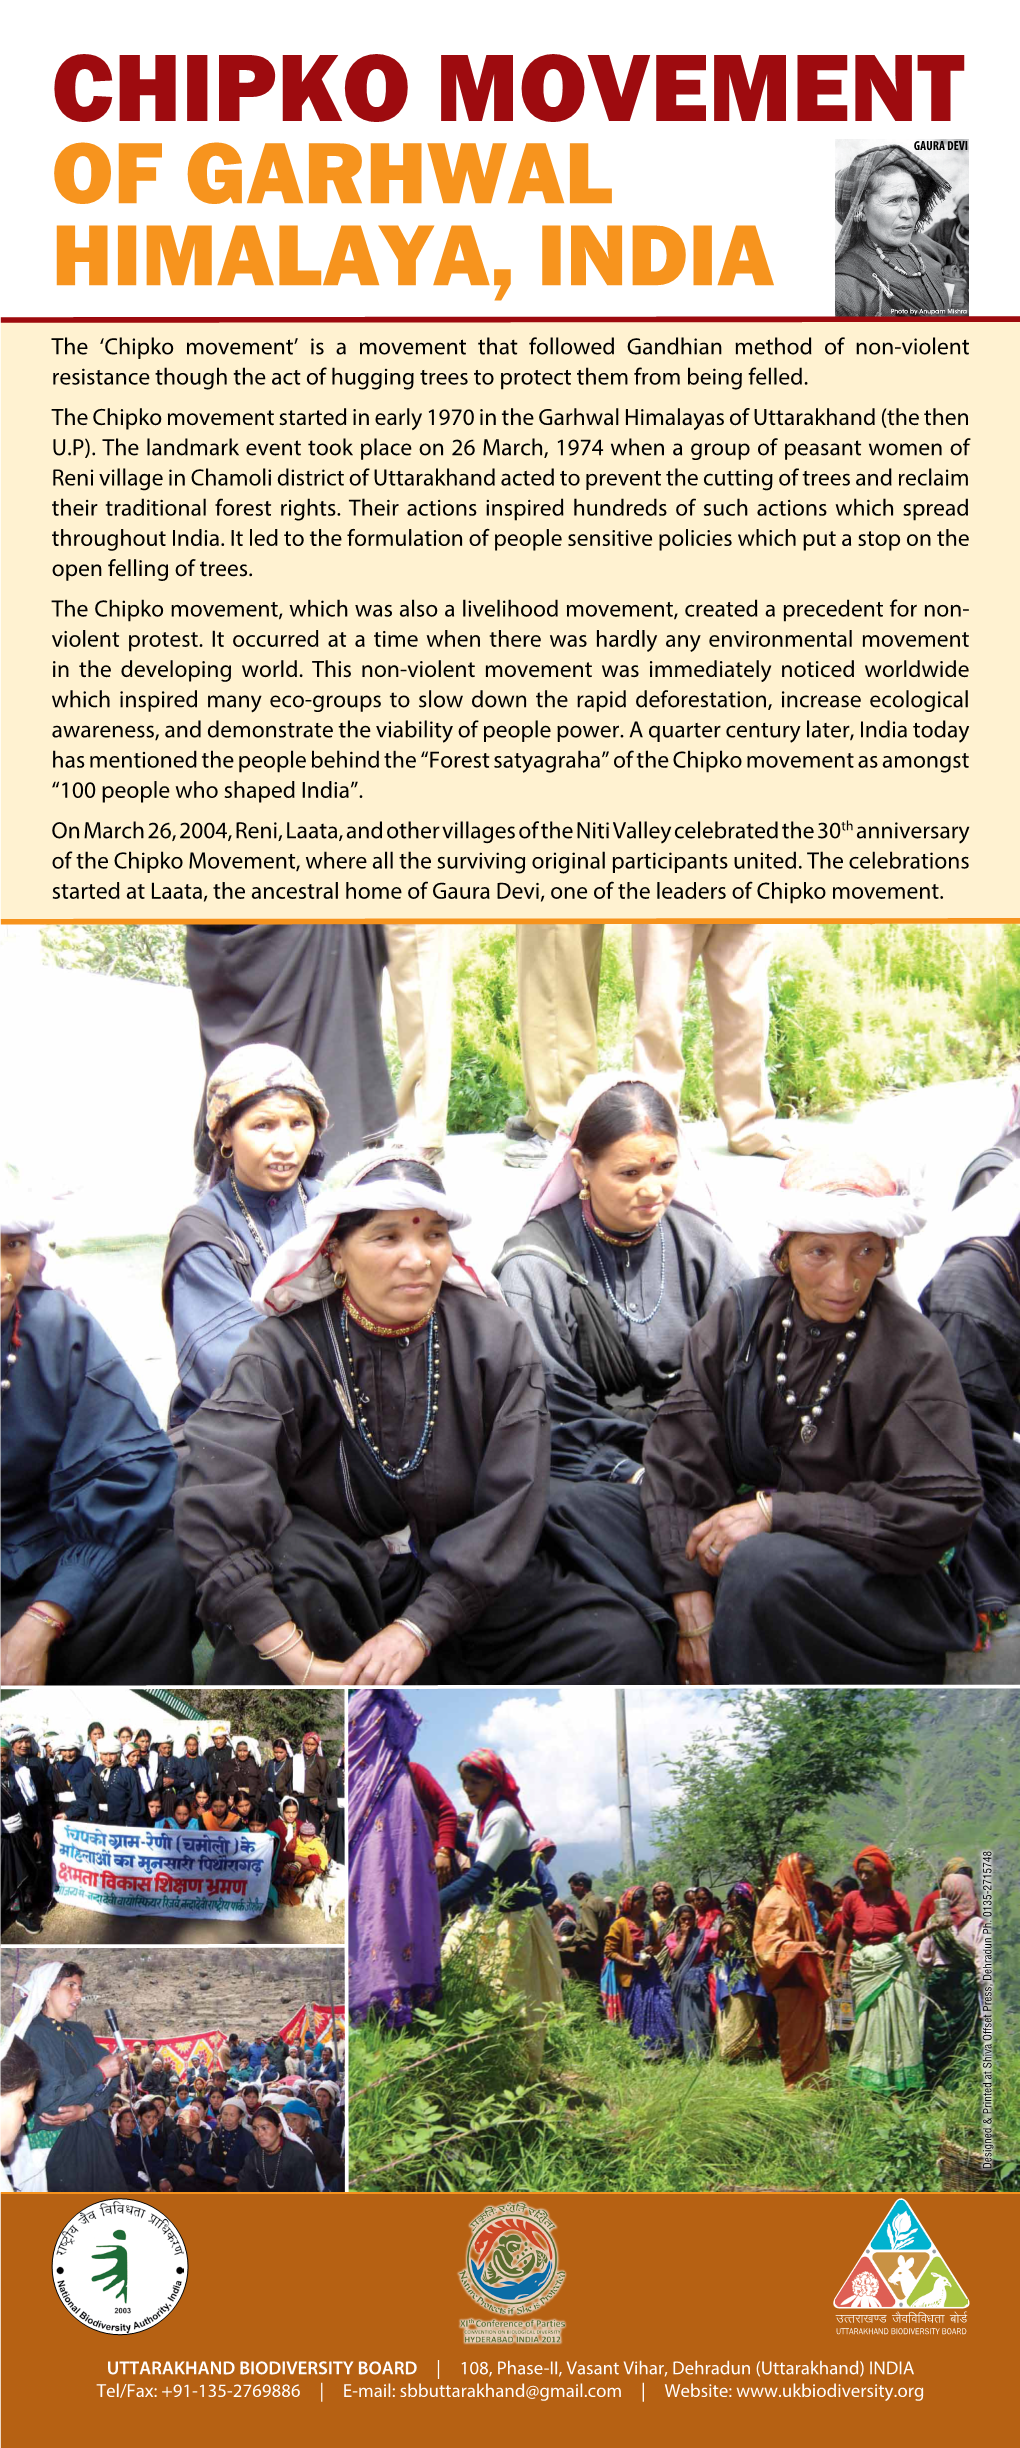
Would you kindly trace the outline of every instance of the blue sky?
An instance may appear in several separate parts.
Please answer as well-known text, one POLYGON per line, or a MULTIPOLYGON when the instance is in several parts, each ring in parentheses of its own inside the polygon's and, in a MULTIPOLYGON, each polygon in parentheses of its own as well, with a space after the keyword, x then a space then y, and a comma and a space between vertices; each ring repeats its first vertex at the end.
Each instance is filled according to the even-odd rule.
MULTIPOLYGON (((414 1689, 406 1695, 422 1720, 413 1753, 436 1777, 460 1809, 464 1804, 456 1762, 480 1742, 498 1750, 517 1777, 524 1806, 538 1833, 554 1837, 561 1848, 555 1868, 560 1883, 576 1867, 595 1875, 620 1859, 613 1690, 588 1686, 563 1688, 414 1689)), ((670 1800, 672 1785, 664 1760, 679 1757, 708 1733, 725 1735, 730 1704, 724 1692, 645 1687, 627 1693, 628 1734, 636 1853, 640 1857, 650 1851, 652 1813, 670 1800)))

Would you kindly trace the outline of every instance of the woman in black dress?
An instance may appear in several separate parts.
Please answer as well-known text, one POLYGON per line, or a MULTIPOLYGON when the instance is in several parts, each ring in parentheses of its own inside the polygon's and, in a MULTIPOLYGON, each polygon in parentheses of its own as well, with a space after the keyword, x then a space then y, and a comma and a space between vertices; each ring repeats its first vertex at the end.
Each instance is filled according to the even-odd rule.
POLYGON ((18 2150, 23 2181, 15 2183, 18 2190, 118 2193, 122 2188, 122 2178, 107 2116, 125 2061, 122 2053, 106 2050, 85 2027, 74 2022, 82 1998, 83 1972, 78 1964, 51 1962, 34 1971, 13 2028, 34 2052, 42 2071, 24 2141, 18 2150))
POLYGON ((237 2189, 273 2193, 317 2193, 321 2188, 314 2158, 306 2145, 287 2137, 280 2114, 275 2107, 263 2102, 252 2118, 253 2145, 239 2173, 237 2189))

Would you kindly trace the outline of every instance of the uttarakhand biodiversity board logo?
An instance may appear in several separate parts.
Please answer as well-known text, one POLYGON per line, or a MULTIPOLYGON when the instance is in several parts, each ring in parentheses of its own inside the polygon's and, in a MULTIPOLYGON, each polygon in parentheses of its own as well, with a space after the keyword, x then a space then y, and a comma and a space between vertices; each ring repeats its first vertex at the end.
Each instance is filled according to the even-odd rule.
POLYGON ((471 2223, 465 2268, 459 2273, 461 2285, 474 2303, 501 2322, 533 2317, 560 2291, 565 2275, 559 2265, 553 2222, 545 2210, 520 2201, 485 2208, 471 2223))
POLYGON ((969 2308, 969 2299, 910 2204, 902 2196, 893 2203, 832 2301, 840 2312, 962 2315, 969 2308))
POLYGON ((188 2274, 188 2256, 178 2229, 153 2204, 117 2198, 101 2201, 72 2217, 57 2239, 52 2262, 53 2285, 66 2309, 82 2325, 105 2334, 129 2334, 154 2327, 173 2310, 183 2294, 188 2274))

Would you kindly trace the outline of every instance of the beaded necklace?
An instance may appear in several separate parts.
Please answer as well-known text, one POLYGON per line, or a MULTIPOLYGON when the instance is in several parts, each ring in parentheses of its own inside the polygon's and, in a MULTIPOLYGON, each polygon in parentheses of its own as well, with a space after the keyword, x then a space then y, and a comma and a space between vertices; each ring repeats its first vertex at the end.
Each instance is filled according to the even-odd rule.
MULTIPOLYGON (((264 1261, 268 1262, 270 1250, 251 1214, 237 1182, 235 1171, 231 1167, 228 1177, 231 1192, 236 1203, 247 1223, 255 1243, 264 1261)), ((307 1197, 301 1179, 296 1184, 303 1209, 307 1206, 307 1197)))
POLYGON ((595 1222, 589 1201, 583 1199, 580 1203, 582 1220, 591 1238, 596 1263, 607 1296, 616 1313, 629 1324, 643 1325, 654 1319, 663 1300, 665 1269, 665 1239, 661 1220, 647 1234, 631 1236, 613 1236, 595 1222), (659 1241, 660 1271, 658 1294, 651 1309, 644 1314, 639 1311, 636 1304, 621 1301, 613 1288, 598 1246, 600 1240, 615 1248, 627 1250, 636 1247, 641 1248, 652 1239, 652 1231, 657 1232, 659 1241))
MULTIPOLYGON (((414 1473, 424 1459, 429 1447, 438 1411, 440 1375, 440 1353, 435 1308, 429 1315, 427 1323, 426 1370, 427 1389, 425 1422, 415 1451, 408 1459, 394 1464, 384 1456, 368 1424, 368 1399, 358 1384, 348 1322, 348 1300, 345 1292, 341 1313, 341 1325, 350 1377, 357 1407, 354 1422, 357 1432, 389 1480, 399 1482, 414 1473)), ((398 1329, 400 1339, 409 1339, 410 1330, 398 1329)), ((332 1332, 332 1322, 327 1308, 327 1321, 332 1332)), ((366 1331, 377 1332, 370 1324, 366 1331)))
MULTIPOLYGON (((8 1367, 12 1372, 16 1365, 20 1349, 20 1329, 22 1321, 19 1300, 16 1296, 12 1314, 12 1332, 8 1358, 8 1367)), ((0 1394, 10 1390, 12 1377, 8 1376, 0 1380, 0 1394)))
POLYGON ((344 1309, 365 1332, 383 1339, 405 1340, 424 1329, 433 1313, 430 1309, 410 1324, 392 1324, 378 1321, 362 1310, 351 1295, 349 1287, 345 1285, 343 1292, 344 1309))
MULTIPOLYGON (((855 1314, 854 1324, 845 1330, 843 1347, 837 1349, 829 1377, 819 1384, 806 1406, 801 1406, 793 1391, 784 1391, 783 1396, 785 1404, 800 1410, 799 1436, 802 1443, 811 1444, 817 1434, 817 1423, 823 1415, 825 1403, 837 1389, 853 1358, 855 1349, 869 1314, 868 1306, 864 1305, 855 1314)), ((787 1354, 794 1313, 794 1301, 792 1297, 783 1320, 776 1357, 776 1387, 781 1390, 787 1387, 787 1354)))

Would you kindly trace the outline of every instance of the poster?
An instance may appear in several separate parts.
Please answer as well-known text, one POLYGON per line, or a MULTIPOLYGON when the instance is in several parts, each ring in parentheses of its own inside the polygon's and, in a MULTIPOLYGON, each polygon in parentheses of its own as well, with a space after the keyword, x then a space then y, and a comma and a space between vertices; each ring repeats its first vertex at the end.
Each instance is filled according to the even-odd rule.
POLYGON ((256 1917, 265 1912, 273 1847, 269 1836, 217 1835, 177 1828, 113 1828, 62 1820, 55 1826, 53 1880, 56 1902, 119 1915, 150 1912, 171 1920, 183 1915, 230 1921, 256 1917))
MULTIPOLYGON (((362 31, 310 3, 292 19, 185 7, 163 28, 103 0, 90 17, 22 18, 11 33, 7 112, 4 929, 18 1163, 73 1178, 74 1253, 157 1235, 188 1200, 200 1071, 173 930, 453 930, 487 980, 492 1036, 467 1084, 493 1143, 518 1095, 519 957, 558 928, 590 981, 631 961, 631 929, 772 931, 792 1123, 886 1105, 884 1157, 896 1158, 896 1096, 974 1085, 986 1142, 1007 1128, 996 1096, 1017 1056, 1009 929, 1020 923, 1013 720, 1017 280, 1007 161, 1016 40, 1001 18, 900 1, 835 28, 791 0, 692 26, 654 1, 632 22, 601 6, 522 11, 492 32, 452 0, 433 16, 393 6, 362 31), (97 1149, 84 1071, 105 1081, 109 1144, 97 1149), (793 1072, 809 1041, 832 1093, 793 1072)), ((252 2295, 279 2246, 279 2208, 67 2194, 5 2200, 7 2346, 54 2345, 83 2424, 231 2404, 336 2415, 481 2405, 498 2438, 578 2406, 586 2434, 628 2417, 778 2401, 794 2439, 840 2404, 949 2436, 1004 2388, 1016 2167, 1002 2144, 952 2183, 914 2144, 910 2108, 860 2192, 813 2168, 810 2185, 561 2189, 554 2147, 536 2185, 492 2187, 437 2150, 425 2184, 378 2191, 366 2156, 350 2196, 302 2206, 316 2286, 252 2295)), ((60 1891, 147 1878, 146 1910, 237 1906, 184 1859, 158 1870, 148 1844, 64 1830, 60 1891)), ((996 1901, 996 2045, 1016 2049, 1005 1811, 988 1842, 996 1901)), ((1016 1680, 1008 1625, 972 1654, 958 1698, 975 1708, 1016 1680)), ((477 1009, 451 950, 420 1035, 434 1050, 477 1009)), ((911 1123, 948 1209, 964 1155, 941 1108, 911 1123)), ((719 1089, 701 986, 701 1041, 674 1029, 701 1121, 719 1089)), ((527 1206, 497 1173, 486 1187, 481 1272, 527 1206)), ((748 1163, 725 1220, 756 1224, 765 1196, 748 1163)), ((423 2107, 410 2084, 399 2150, 422 2155, 423 2107)), ((153 1328, 125 1303, 124 1331, 143 1375, 153 1328)), ((352 1017, 330 1098, 338 1106, 357 1071, 352 1017)), ((631 1062, 630 1004, 616 1044, 598 1040, 599 1065, 631 1062)), ((516 2063, 500 2113, 525 2118, 516 2063)), ((282 2028, 293 2048, 310 2036, 303 2007, 282 2028)))

